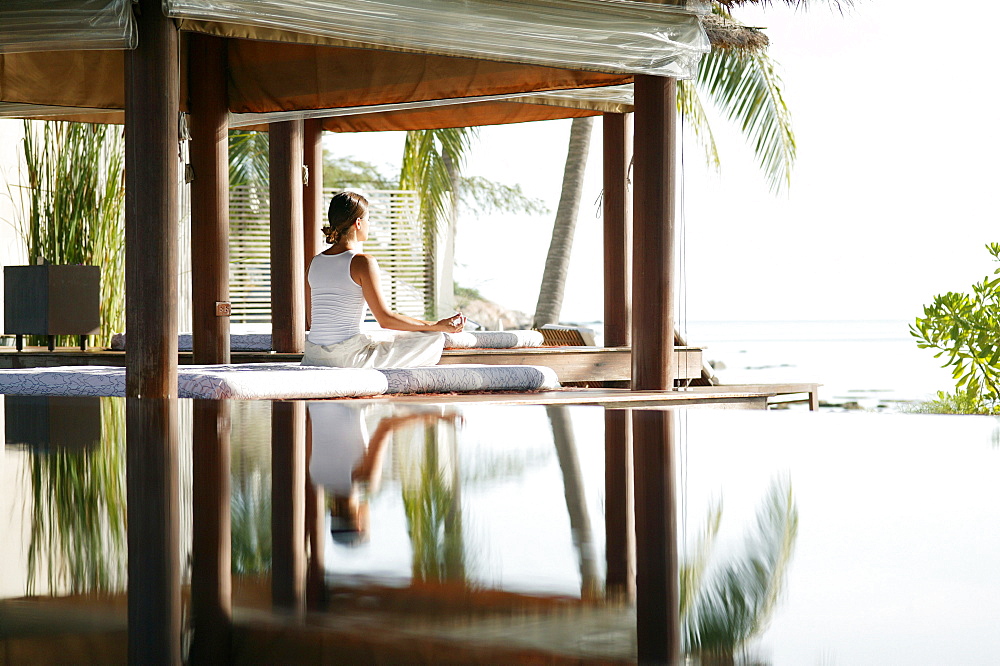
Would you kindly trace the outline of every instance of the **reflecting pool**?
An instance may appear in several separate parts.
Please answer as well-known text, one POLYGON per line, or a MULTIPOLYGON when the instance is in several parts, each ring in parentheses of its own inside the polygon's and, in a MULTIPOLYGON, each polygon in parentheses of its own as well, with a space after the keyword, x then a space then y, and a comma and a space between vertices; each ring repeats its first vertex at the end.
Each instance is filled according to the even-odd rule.
POLYGON ((5 397, 0 471, 0 663, 122 663, 142 648, 194 663, 392 663, 636 662, 681 650, 691 664, 993 664, 1000 652, 995 620, 1000 613, 1000 420, 984 417, 703 410, 614 410, 585 406, 410 405, 386 401, 234 402, 5 397))

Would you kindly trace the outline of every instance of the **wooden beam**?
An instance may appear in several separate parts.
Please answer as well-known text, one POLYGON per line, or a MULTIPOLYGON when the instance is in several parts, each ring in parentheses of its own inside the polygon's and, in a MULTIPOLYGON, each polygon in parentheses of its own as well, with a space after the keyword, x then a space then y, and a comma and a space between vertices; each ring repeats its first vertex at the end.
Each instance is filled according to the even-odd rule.
POLYGON ((191 259, 193 356, 197 364, 226 364, 230 362, 229 292, 229 206, 228 131, 225 63, 226 45, 222 38, 194 33, 189 36, 189 60, 190 158, 194 176, 191 186, 191 259))
POLYGON ((679 575, 678 563, 674 437, 674 411, 637 410, 632 413, 633 429, 636 567, 636 606, 638 663, 680 664, 679 575))
POLYGON ((639 74, 635 78, 635 107, 634 122, 635 146, 634 169, 634 237, 640 240, 634 247, 632 314, 633 328, 632 387, 636 390, 672 390, 675 371, 673 364, 674 331, 673 316, 673 267, 676 190, 676 83, 674 79, 639 74))
POLYGON ((230 450, 231 410, 229 400, 193 400, 192 464, 192 534, 191 599, 193 635, 190 656, 191 664, 224 664, 230 662, 232 615, 232 578, 230 450))
POLYGON ((631 300, 632 232, 631 200, 628 183, 629 167, 632 157, 632 114, 620 114, 604 113, 603 118, 603 206, 604 228, 604 346, 611 347, 631 345, 631 300))
POLYGON ((272 340, 273 350, 279 352, 301 352, 304 348, 304 290, 302 229, 303 225, 303 189, 302 185, 303 147, 303 122, 298 120, 270 124, 270 221, 272 340))
POLYGON ((147 398, 140 400, 126 400, 126 452, 128 579, 128 662, 134 664, 181 664, 180 532, 179 523, 177 425, 177 399, 147 398))
POLYGON ((177 357, 178 203, 178 145, 179 99, 178 36, 173 21, 164 16, 159 0, 143 0, 135 7, 140 45, 125 55, 125 128, 126 150, 125 239, 126 326, 130 341, 127 356, 127 396, 160 398, 177 395, 177 357))
MULTIPOLYGON (((311 261, 320 250, 320 230, 324 223, 323 167, 322 148, 322 123, 320 119, 309 119, 304 122, 304 139, 303 160, 307 170, 307 180, 303 187, 303 256, 304 276, 306 275, 311 261)), ((311 295, 308 282, 304 280, 304 313, 305 329, 309 330, 311 323, 311 295)))

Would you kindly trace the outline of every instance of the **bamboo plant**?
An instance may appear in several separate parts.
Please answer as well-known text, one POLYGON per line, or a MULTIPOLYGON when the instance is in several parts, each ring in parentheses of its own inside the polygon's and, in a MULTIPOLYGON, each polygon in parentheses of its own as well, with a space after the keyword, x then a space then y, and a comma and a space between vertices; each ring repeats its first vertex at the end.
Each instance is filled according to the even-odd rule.
POLYGON ((100 444, 92 450, 57 449, 32 452, 26 472, 30 476, 31 500, 29 530, 27 594, 35 594, 40 579, 45 581, 49 594, 59 593, 114 592, 124 590, 126 566, 125 403, 120 399, 100 398, 102 429, 100 444))
MULTIPOLYGON (((121 128, 103 125, 49 121, 25 121, 23 147, 24 158, 18 224, 18 229, 26 247, 28 264, 36 264, 41 259, 53 264, 83 264, 101 266, 100 346, 110 344, 111 335, 124 329, 124 140, 121 128)), ((72 344, 68 336, 60 336, 57 344, 72 344)))

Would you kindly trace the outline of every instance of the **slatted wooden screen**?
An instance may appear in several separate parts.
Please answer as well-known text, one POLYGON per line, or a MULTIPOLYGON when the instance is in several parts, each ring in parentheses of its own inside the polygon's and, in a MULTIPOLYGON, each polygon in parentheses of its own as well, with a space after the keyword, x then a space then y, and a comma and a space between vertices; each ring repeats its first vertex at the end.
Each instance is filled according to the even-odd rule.
MULTIPOLYGON (((416 193, 411 191, 366 191, 365 195, 371 203, 369 240, 364 244, 365 251, 376 257, 382 270, 382 288, 390 309, 408 315, 424 319, 433 308, 433 246, 419 222, 419 201, 416 193)), ((234 186, 230 193, 230 286, 233 323, 271 323, 270 300, 269 200, 266 193, 247 186, 234 186)), ((337 190, 330 189, 324 193, 327 200, 337 190)))

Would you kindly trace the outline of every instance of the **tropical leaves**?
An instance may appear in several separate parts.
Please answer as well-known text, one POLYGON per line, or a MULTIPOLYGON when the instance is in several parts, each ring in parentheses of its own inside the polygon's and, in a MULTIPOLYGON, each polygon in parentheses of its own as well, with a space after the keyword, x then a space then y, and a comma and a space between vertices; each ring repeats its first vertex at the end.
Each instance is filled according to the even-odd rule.
POLYGON ((125 587, 126 567, 125 405, 123 400, 108 398, 91 398, 100 403, 102 430, 101 442, 93 449, 56 448, 31 452, 26 470, 30 480, 31 492, 26 594, 38 594, 39 574, 44 573, 48 593, 118 592, 125 587))
MULTIPOLYGON (((917 340, 918 347, 937 349, 936 358, 946 357, 942 368, 951 366, 957 392, 964 395, 964 401, 977 403, 979 411, 990 411, 1000 402, 1000 267, 992 275, 973 285, 971 293, 951 292, 935 296, 931 304, 923 307, 924 317, 918 317, 910 327, 910 332, 917 340)), ((996 262, 1000 260, 1000 244, 994 243, 985 246, 996 262)))
POLYGON ((430 229, 434 229, 446 218, 456 201, 455 196, 460 172, 464 164, 465 158, 478 134, 478 128, 447 128, 441 129, 420 130, 407 132, 399 182, 400 189, 417 191, 421 201, 421 216, 430 229))
POLYGON ((706 580, 705 575, 711 551, 711 545, 718 531, 722 507, 714 507, 710 510, 706 528, 691 563, 681 566, 681 615, 688 652, 710 663, 733 663, 735 656, 766 628, 779 599, 797 535, 798 515, 790 483, 787 479, 776 479, 771 485, 758 513, 755 528, 746 535, 744 552, 720 564, 706 580))
POLYGON ((229 181, 230 187, 241 185, 251 185, 265 190, 269 182, 269 134, 265 132, 242 130, 229 130, 229 181))
MULTIPOLYGON (((754 50, 728 49, 712 49, 701 61, 695 81, 680 81, 678 88, 678 107, 706 150, 709 163, 718 168, 720 161, 716 144, 701 97, 705 97, 729 120, 736 124, 752 148, 772 192, 778 192, 789 185, 796 154, 796 144, 789 111, 782 95, 782 85, 775 62, 762 52, 754 50)), ((736 20, 717 7, 717 11, 729 21, 736 20)))

